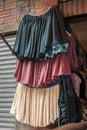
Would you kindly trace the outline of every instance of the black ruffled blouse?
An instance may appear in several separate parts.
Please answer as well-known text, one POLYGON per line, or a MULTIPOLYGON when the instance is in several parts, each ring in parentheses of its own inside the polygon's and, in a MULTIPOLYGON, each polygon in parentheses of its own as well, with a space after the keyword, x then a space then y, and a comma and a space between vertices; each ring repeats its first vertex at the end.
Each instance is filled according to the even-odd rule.
POLYGON ((61 14, 57 6, 55 5, 56 6, 51 6, 45 13, 37 16, 34 16, 30 14, 25 15, 22 19, 19 26, 15 42, 13 49, 13 50, 20 59, 33 60, 38 60, 40 61, 45 60, 49 58, 52 58, 57 54, 61 52, 66 52, 68 48, 68 44, 65 31, 63 19, 61 14))

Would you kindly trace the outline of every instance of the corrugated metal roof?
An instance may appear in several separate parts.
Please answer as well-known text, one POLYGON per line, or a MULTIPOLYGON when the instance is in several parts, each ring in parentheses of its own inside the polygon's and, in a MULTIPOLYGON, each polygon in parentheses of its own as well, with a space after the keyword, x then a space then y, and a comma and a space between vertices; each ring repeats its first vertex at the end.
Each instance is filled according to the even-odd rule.
MULTIPOLYGON (((16 65, 16 57, 13 55, 12 54, 9 49, 5 44, 2 39, 1 41, 0 39, 0 130, 15 130, 16 128, 16 121, 14 117, 13 117, 11 113, 10 115, 10 110, 12 103, 15 92, 16 84, 15 77, 14 79, 13 73, 15 69, 16 65)), ((15 39, 15 36, 11 36, 13 37, 6 37, 6 39, 11 46, 12 47, 14 43, 15 39)))

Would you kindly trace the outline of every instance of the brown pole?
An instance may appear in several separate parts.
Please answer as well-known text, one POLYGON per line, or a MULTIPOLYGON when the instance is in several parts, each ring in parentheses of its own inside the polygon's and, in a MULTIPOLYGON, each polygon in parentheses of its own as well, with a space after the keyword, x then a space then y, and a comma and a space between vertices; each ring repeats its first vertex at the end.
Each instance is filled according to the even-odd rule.
POLYGON ((4 42, 8 47, 12 53, 13 54, 16 56, 17 59, 18 57, 14 52, 11 47, 6 40, 2 35, 1 33, 0 36, 4 42))

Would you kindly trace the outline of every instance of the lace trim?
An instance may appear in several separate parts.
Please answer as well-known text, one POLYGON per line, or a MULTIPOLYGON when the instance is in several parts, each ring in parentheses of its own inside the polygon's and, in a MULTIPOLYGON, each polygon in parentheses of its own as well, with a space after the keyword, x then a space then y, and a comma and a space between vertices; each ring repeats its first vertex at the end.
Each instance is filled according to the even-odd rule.
POLYGON ((70 43, 64 43, 66 44, 61 45, 63 44, 54 44, 51 49, 47 49, 45 52, 45 54, 42 54, 41 57, 39 57, 40 62, 41 60, 45 60, 49 58, 54 58, 55 55, 62 52, 67 52, 67 51, 69 44, 70 43))

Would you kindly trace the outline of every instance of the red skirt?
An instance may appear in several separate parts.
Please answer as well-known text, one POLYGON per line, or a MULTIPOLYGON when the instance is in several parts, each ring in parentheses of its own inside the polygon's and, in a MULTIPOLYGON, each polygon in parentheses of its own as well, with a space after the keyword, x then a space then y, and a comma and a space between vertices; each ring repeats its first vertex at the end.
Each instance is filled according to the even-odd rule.
POLYGON ((17 82, 19 82, 23 84, 25 84, 31 87, 35 87, 40 88, 45 87, 46 84, 52 84, 50 83, 54 82, 59 79, 59 76, 64 75, 71 75, 71 73, 69 65, 66 54, 65 53, 61 53, 57 55, 56 54, 55 58, 51 59, 47 59, 46 61, 38 61, 32 62, 34 61, 28 61, 18 60, 18 61, 15 72, 14 71, 14 75, 16 78, 17 82))

